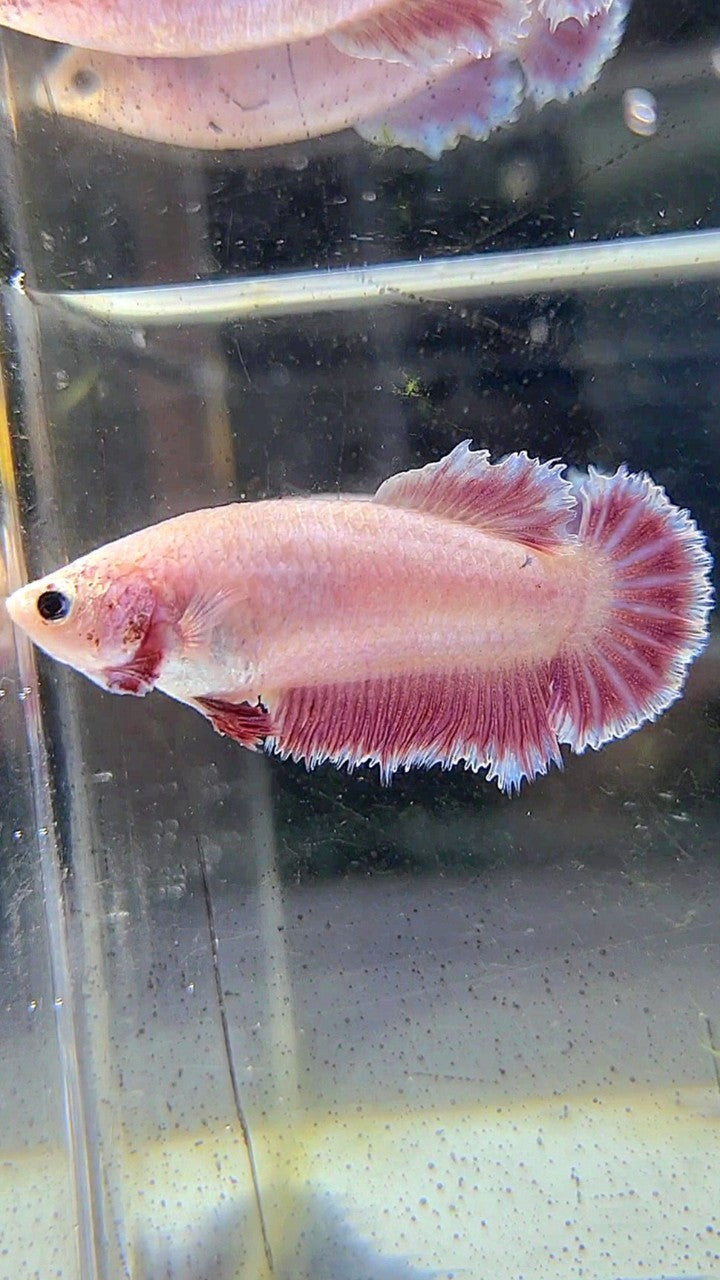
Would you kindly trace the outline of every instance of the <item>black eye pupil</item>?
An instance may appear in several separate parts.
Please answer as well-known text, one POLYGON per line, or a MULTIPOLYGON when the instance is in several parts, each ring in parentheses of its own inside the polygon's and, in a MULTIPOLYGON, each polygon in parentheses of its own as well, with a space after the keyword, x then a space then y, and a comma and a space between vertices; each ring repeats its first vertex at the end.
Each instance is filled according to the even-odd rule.
POLYGON ((46 621, 57 621, 66 618, 70 610, 71 602, 69 598, 61 592, 53 590, 49 590, 42 593, 37 599, 37 609, 42 619, 46 621))

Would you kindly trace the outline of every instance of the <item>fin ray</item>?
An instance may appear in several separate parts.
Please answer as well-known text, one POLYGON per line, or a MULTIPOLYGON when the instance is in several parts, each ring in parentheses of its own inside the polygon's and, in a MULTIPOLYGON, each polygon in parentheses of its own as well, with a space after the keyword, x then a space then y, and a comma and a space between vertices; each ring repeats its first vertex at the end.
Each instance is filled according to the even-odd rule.
POLYGON ((457 54, 464 52, 476 58, 486 57, 501 47, 509 47, 521 36, 530 12, 529 0, 397 0, 367 18, 335 29, 328 36, 338 49, 351 56, 432 68, 450 63, 457 54))
POLYGON ((495 536, 515 541, 538 551, 570 546, 575 539, 568 531, 568 521, 575 504, 571 485, 562 477, 563 466, 552 462, 540 463, 523 452, 510 455, 499 463, 490 463, 487 450, 472 451, 465 440, 444 458, 419 469, 400 473, 386 480, 377 491, 373 500, 379 503, 416 510, 475 525, 495 536))
POLYGON ((656 717, 680 696, 689 665, 706 643, 712 595, 709 577, 711 561, 703 536, 688 513, 673 506, 664 491, 644 475, 630 475, 623 466, 611 477, 592 471, 579 493, 581 512, 578 540, 606 558, 613 588, 611 607, 599 634, 575 651, 564 651, 551 665, 552 697, 549 714, 558 737, 578 753, 629 733, 641 724, 656 717))
POLYGON ((584 21, 576 15, 566 15, 563 20, 556 16, 562 7, 556 4, 551 11, 557 20, 538 11, 534 12, 524 38, 517 44, 517 53, 525 78, 527 95, 539 108, 551 101, 563 102, 572 96, 587 91, 597 79, 604 65, 615 54, 623 35, 625 22, 629 8, 629 0, 610 0, 609 5, 576 4, 575 9, 587 11, 584 21), (594 14, 587 13, 588 8, 595 8, 594 14))
POLYGON ((363 763, 377 765, 385 782, 395 773, 416 766, 449 768, 460 762, 473 771, 488 769, 488 780, 496 779, 500 788, 511 793, 519 788, 523 779, 546 773, 551 763, 563 765, 557 741, 549 719, 547 672, 518 667, 493 673, 467 672, 436 673, 288 690, 270 710, 274 727, 265 745, 282 756, 305 762, 309 769, 326 760, 352 769, 363 763))

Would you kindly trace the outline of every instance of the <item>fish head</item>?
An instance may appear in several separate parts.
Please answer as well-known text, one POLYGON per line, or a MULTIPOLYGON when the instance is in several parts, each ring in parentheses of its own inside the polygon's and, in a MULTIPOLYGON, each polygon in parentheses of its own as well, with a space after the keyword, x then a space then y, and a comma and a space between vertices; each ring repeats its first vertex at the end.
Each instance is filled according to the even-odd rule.
POLYGON ((164 654, 161 600, 157 588, 135 565, 105 565, 90 556, 16 590, 6 601, 7 610, 13 622, 41 649, 55 659, 74 668, 102 687, 115 692, 144 694, 154 686, 164 654))
POLYGON ((76 118, 100 125, 103 120, 104 106, 107 94, 106 58, 103 54, 68 46, 55 54, 43 68, 33 87, 32 94, 34 105, 49 114, 76 118))

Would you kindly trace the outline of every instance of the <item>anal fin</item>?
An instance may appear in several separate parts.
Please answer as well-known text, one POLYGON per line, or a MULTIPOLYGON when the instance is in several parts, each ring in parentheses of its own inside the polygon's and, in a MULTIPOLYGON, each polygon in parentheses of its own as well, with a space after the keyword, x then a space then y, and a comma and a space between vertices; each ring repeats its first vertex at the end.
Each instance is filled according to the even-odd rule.
POLYGON ((376 59, 426 68, 432 68, 451 62, 456 54, 464 52, 475 58, 486 57, 498 49, 510 46, 521 36, 530 11, 529 0, 394 0, 367 18, 338 28, 329 33, 329 39, 343 52, 354 57, 376 59))
POLYGON ((275 728, 266 745, 285 757, 303 761, 311 768, 325 760, 352 768, 362 763, 377 765, 385 782, 398 770, 437 765, 447 769, 462 761, 472 771, 488 768, 488 779, 496 779, 500 788, 510 793, 519 788, 523 779, 546 773, 551 762, 562 765, 558 743, 547 713, 550 692, 546 669, 518 668, 493 673, 467 672, 416 675, 344 684, 299 688, 286 692, 273 709, 275 728))

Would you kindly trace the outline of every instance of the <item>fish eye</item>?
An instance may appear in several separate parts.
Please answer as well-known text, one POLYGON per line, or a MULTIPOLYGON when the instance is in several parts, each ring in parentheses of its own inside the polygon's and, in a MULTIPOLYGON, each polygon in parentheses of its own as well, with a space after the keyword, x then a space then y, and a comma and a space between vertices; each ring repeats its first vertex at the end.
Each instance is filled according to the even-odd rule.
POLYGON ((41 593, 37 600, 37 610, 43 620, 47 622, 56 622, 61 621, 68 617, 72 606, 72 601, 69 596, 60 591, 51 589, 41 593))
POLYGON ((86 67, 81 67, 72 75, 72 86, 81 97, 87 97, 96 92, 100 88, 101 82, 100 77, 96 71, 86 67))

